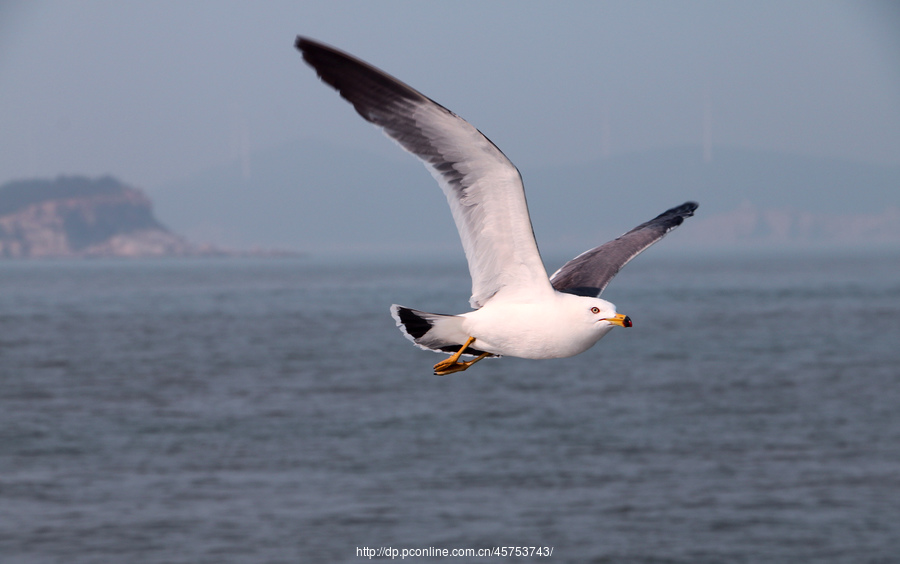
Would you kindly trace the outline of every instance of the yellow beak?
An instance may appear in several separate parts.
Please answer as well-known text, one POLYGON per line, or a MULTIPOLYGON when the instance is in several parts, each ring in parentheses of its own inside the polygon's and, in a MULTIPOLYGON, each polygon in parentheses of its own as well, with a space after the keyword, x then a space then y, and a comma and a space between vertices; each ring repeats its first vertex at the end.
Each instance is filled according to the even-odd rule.
POLYGON ((632 323, 631 319, 626 315, 622 314, 618 314, 613 317, 609 318, 605 318, 605 320, 614 325, 622 327, 632 327, 632 323))

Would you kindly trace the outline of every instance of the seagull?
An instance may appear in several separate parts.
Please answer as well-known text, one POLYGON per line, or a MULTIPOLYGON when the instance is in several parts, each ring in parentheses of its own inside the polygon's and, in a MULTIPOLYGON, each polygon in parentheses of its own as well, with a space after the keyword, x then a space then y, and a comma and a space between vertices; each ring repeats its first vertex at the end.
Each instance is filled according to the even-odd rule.
POLYGON ((535 240, 520 173, 512 163, 485 135, 459 116, 394 77, 342 51, 299 35, 294 44, 321 80, 338 91, 364 119, 382 129, 385 134, 422 161, 446 195, 464 250, 472 280, 471 311, 457 315, 429 313, 394 304, 390 311, 402 333, 419 348, 452 355, 433 366, 436 376, 463 371, 484 358, 508 355, 528 359, 566 358, 586 351, 614 327, 632 327, 632 320, 599 296, 623 266, 692 215, 699 205, 691 201, 670 209, 609 242, 578 255, 548 277, 535 240))

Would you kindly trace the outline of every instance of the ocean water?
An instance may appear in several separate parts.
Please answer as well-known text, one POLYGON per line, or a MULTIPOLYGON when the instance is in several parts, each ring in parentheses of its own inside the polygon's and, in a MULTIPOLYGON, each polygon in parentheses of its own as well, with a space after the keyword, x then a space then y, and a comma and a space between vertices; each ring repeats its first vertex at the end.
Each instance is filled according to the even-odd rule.
POLYGON ((591 350, 574 358, 548 361, 486 360, 464 373, 438 378, 430 370, 440 356, 414 348, 396 329, 387 309, 393 302, 438 312, 466 311, 469 281, 464 265, 368 260, 361 264, 322 259, 154 261, 0 262, 0 563, 249 563, 362 562, 361 549, 480 549, 505 546, 553 548, 549 558, 414 558, 410 560, 653 563, 900 563, 900 257, 897 253, 670 257, 652 252, 628 265, 603 295, 635 320, 633 329, 616 329, 591 350))

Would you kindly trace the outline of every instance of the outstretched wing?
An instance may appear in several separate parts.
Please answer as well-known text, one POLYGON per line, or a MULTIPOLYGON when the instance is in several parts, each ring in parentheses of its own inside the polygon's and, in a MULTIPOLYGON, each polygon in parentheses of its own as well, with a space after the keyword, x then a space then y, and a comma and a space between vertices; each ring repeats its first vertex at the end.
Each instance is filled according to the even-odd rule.
POLYGON ((420 159, 438 182, 447 197, 467 258, 473 286, 470 302, 473 307, 480 307, 495 294, 506 288, 531 292, 551 289, 534 237, 520 174, 503 153, 479 131, 457 115, 391 76, 345 53, 306 38, 298 37, 295 44, 322 80, 336 89, 342 97, 349 101, 363 118, 379 127, 406 150, 420 159))
POLYGON ((558 291, 579 295, 597 297, 625 264, 683 222, 685 218, 691 217, 699 205, 694 202, 689 202, 668 210, 651 220, 636 227, 614 240, 585 252, 568 262, 550 277, 551 285, 558 291))

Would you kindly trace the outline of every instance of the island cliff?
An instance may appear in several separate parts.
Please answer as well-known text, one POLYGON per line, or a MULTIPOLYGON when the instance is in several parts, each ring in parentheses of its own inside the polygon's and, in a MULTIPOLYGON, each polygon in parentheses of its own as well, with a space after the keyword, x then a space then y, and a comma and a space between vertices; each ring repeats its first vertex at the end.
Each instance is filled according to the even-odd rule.
POLYGON ((95 179, 79 176, 61 176, 53 180, 27 180, 10 182, 0 187, 0 258, 77 257, 102 256, 139 257, 220 254, 216 250, 191 244, 166 228, 154 217, 151 202, 141 191, 108 176, 95 179))

